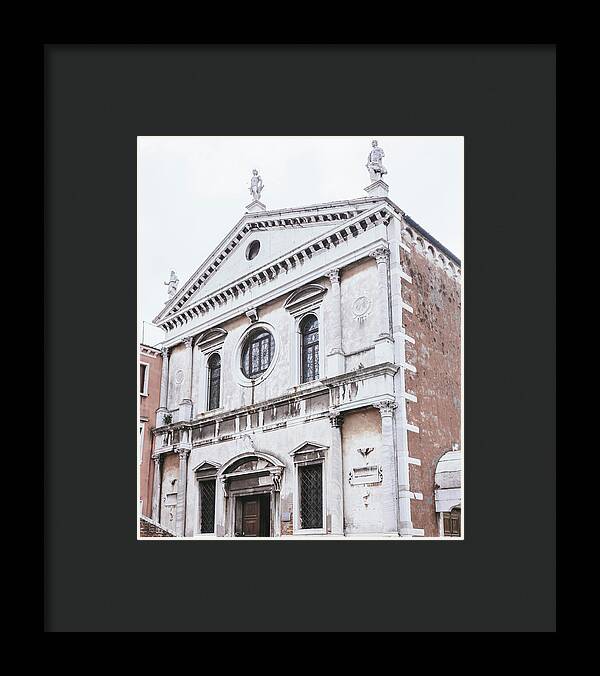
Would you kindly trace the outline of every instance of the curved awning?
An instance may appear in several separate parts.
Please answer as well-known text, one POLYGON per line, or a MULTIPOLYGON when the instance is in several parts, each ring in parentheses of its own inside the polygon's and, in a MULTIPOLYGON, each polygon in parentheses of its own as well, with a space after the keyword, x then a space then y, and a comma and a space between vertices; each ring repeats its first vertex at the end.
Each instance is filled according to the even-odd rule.
POLYGON ((461 451, 456 451, 452 450, 447 452, 439 459, 435 473, 435 506, 436 512, 448 512, 453 508, 461 505, 461 487, 462 455, 461 451))

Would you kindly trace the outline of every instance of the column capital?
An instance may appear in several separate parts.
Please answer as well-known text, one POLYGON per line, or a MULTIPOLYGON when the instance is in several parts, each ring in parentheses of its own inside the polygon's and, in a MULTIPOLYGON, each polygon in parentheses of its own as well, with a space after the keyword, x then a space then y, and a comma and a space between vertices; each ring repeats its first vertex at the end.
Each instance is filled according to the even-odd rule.
POLYGON ((343 418, 342 414, 338 411, 329 411, 329 417, 330 423, 333 428, 341 428, 343 423, 343 418))
POLYGON ((375 249, 368 254, 375 259, 378 264, 383 263, 387 263, 390 253, 389 248, 384 246, 380 246, 375 249))
POLYGON ((168 358, 170 350, 170 348, 168 347, 163 347, 161 348, 161 352, 163 359, 164 359, 168 358))
POLYGON ((162 454, 154 454, 151 456, 156 464, 159 465, 161 461, 162 454))
POLYGON ((195 336, 188 336, 184 338, 182 342, 183 342, 186 348, 191 348, 193 343, 194 337, 195 336))
POLYGON ((184 448, 180 447, 176 449, 174 449, 174 453, 178 454, 179 455, 181 460, 186 460, 190 452, 190 448, 184 448))
POLYGON ((329 271, 328 271, 327 275, 328 275, 332 284, 335 283, 339 283, 340 273, 340 269, 338 268, 334 268, 329 271))
POLYGON ((382 401, 375 403, 374 406, 379 409, 381 417, 392 416, 394 410, 396 409, 397 405, 394 401, 390 400, 382 400, 382 401))

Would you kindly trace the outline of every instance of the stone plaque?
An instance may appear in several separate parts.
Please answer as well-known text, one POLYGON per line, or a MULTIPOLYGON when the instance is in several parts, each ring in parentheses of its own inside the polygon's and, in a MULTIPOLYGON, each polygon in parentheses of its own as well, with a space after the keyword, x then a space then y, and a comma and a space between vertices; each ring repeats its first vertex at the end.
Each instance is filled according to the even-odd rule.
POLYGON ((165 506, 173 506, 177 504, 177 493, 169 493, 167 494, 166 494, 163 500, 165 506))
POLYGON ((349 483, 352 485, 364 485, 369 484, 369 485, 381 483, 383 479, 383 474, 381 466, 377 465, 368 465, 352 469, 349 473, 349 483))

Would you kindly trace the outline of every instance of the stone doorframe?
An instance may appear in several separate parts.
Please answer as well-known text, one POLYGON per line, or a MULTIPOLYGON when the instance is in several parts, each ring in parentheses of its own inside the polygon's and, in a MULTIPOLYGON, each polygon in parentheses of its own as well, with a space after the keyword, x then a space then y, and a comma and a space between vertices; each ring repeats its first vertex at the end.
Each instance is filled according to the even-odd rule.
POLYGON ((230 537, 235 537, 235 520, 237 499, 245 496, 269 493, 271 497, 270 502, 270 529, 271 537, 281 537, 281 486, 284 467, 283 463, 273 456, 257 451, 250 451, 236 456, 224 464, 217 473, 217 488, 219 492, 216 508, 216 535, 230 537), (234 469, 246 460, 250 461, 255 458, 263 460, 268 464, 261 469, 240 471, 234 469))

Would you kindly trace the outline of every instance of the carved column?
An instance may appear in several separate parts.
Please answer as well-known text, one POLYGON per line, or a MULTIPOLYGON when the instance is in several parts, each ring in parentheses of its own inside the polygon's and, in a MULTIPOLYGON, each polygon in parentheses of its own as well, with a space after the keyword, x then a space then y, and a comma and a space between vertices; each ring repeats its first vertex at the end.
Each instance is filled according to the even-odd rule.
POLYGON ((330 307, 331 313, 327 327, 330 348, 327 354, 327 376, 329 377, 343 373, 345 369, 345 360, 342 345, 342 324, 341 301, 340 270, 335 268, 328 273, 331 283, 331 300, 330 307))
POLYGON ((174 451, 179 455, 179 470, 176 515, 176 532, 177 536, 185 536, 186 496, 187 482, 187 460, 190 450, 186 448, 180 448, 174 451))
POLYGON ((387 247, 382 246, 369 253, 377 261, 377 308, 379 332, 375 341, 375 354, 377 362, 394 362, 393 342, 390 330, 390 316, 388 282, 388 265, 390 252, 387 247))
POLYGON ((397 503, 397 479, 394 440, 394 432, 393 417, 396 404, 390 400, 384 400, 374 405, 379 409, 381 417, 381 441, 383 476, 383 532, 388 533, 398 533, 397 503))
POLYGON ((330 531, 332 535, 344 535, 344 511, 343 478, 342 440, 341 431, 343 420, 342 416, 336 412, 330 412, 331 434, 331 438, 327 464, 328 469, 327 478, 327 512, 330 517, 330 531))
POLYGON ((160 516, 161 470, 161 454, 156 454, 152 456, 154 460, 154 474, 153 483, 152 506, 152 519, 158 523, 160 522, 160 516))
MULTIPOLYGON (((163 347, 161 351, 162 353, 162 368, 161 377, 160 398, 159 411, 163 412, 167 412, 168 390, 169 364, 169 347, 163 347)), ((162 425, 162 419, 156 422, 159 426, 162 425)))
POLYGON ((186 358, 185 374, 182 400, 180 404, 180 420, 191 420, 193 404, 192 401, 192 379, 193 357, 193 336, 188 336, 183 341, 185 346, 186 358))

